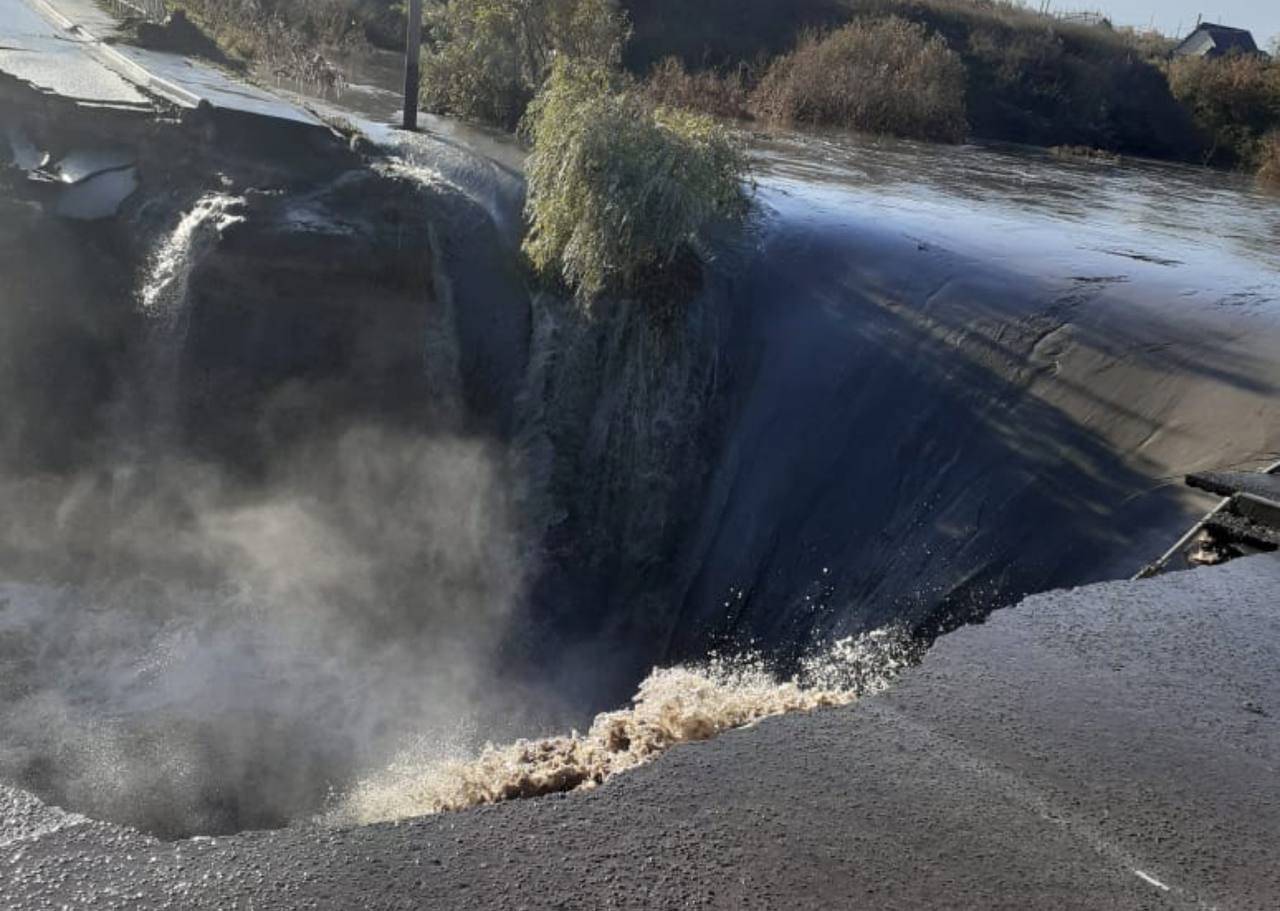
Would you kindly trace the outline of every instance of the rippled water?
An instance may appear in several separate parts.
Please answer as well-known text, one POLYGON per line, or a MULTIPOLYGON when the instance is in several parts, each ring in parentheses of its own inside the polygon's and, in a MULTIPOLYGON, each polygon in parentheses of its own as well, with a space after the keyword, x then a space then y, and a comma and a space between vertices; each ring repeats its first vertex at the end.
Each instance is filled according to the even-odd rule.
POLYGON ((1130 160, 1117 165, 1058 158, 1040 149, 970 145, 951 147, 850 135, 757 134, 753 147, 758 175, 769 196, 787 215, 801 218, 863 215, 892 220, 904 228, 946 233, 958 246, 1011 261, 1033 254, 1056 265, 1092 259, 1094 254, 1162 269, 1192 268, 1235 282, 1241 270, 1280 271, 1280 196, 1265 190, 1250 176, 1182 165, 1130 160))
MULTIPOLYGON (((750 138, 755 176, 766 205, 783 218, 892 220, 902 231, 945 235, 958 249, 1024 265, 1033 256, 1045 270, 1078 268, 1081 262, 1114 263, 1120 271, 1149 267, 1151 278, 1174 277, 1185 284, 1189 270, 1199 272, 1194 282, 1210 292, 1223 288, 1223 303, 1234 304, 1275 300, 1274 273, 1280 272, 1280 193, 1262 187, 1252 176, 1187 165, 1130 159, 1115 164, 1056 157, 1044 149, 982 144, 952 147, 839 132, 752 132, 750 138)), ((400 54, 378 51, 339 59, 348 76, 347 90, 322 102, 375 123, 398 121, 401 109, 402 67, 400 54)), ((491 131, 431 116, 424 121, 426 133, 465 145, 507 167, 518 165, 518 152, 491 131)), ((284 86, 306 95, 307 85, 284 86)))

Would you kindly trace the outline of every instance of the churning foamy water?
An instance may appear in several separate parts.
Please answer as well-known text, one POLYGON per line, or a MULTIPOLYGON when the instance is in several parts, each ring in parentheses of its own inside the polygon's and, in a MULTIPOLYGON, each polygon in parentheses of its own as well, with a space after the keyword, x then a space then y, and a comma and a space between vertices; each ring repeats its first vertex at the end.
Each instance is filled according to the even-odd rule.
POLYGON ((730 658, 714 656, 702 663, 654 670, 640 685, 630 708, 598 715, 587 732, 486 747, 472 758, 426 759, 415 753, 404 753, 386 769, 362 780, 345 795, 324 820, 336 824, 369 824, 599 786, 613 776, 643 766, 677 744, 709 740, 727 731, 748 726, 768 717, 850 704, 861 696, 884 690, 918 655, 919 647, 903 629, 888 628, 841 640, 804 660, 797 675, 783 679, 771 672, 761 656, 730 658))

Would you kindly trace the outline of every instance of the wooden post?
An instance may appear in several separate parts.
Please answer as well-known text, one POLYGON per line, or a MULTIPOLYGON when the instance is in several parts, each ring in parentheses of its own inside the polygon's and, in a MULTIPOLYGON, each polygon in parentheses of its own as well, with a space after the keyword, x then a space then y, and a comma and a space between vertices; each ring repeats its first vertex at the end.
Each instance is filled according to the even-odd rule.
POLYGON ((419 96, 422 0, 409 0, 406 47, 403 126, 405 130, 416 131, 419 96))

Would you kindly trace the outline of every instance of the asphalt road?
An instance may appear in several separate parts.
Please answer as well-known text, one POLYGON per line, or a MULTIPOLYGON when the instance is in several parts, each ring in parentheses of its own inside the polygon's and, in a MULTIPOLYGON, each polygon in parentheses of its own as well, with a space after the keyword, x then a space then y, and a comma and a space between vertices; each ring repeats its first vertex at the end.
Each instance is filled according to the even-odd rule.
POLYGON ((149 107, 149 100, 129 81, 89 53, 82 39, 55 25, 22 0, 0 0, 0 71, 48 92, 90 104, 129 107, 149 107))
POLYGON ((1275 908, 1280 901, 1280 795, 1277 783, 1280 741, 1280 558, 1261 557, 1142 583, 1115 583, 1038 596, 941 640, 924 663, 889 693, 845 709, 776 719, 707 744, 687 746, 592 793, 516 803, 400 824, 341 831, 308 828, 168 844, 42 807, 14 791, 0 791, 0 896, 13 911, 43 908, 726 908, 1275 908))
POLYGON ((320 126, 319 119, 299 106, 283 100, 213 66, 176 55, 133 47, 125 44, 106 44, 114 20, 89 0, 0 0, 0 72, 52 94, 89 105, 130 108, 152 108, 159 98, 168 104, 190 109, 203 102, 218 110, 246 114, 290 123, 320 126))

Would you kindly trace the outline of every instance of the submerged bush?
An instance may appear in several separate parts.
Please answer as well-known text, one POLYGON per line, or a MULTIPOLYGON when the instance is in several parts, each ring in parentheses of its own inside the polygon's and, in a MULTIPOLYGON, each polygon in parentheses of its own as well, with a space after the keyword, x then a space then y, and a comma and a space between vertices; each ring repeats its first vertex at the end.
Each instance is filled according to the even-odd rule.
POLYGON ((516 125, 551 69, 554 58, 561 57, 613 66, 618 64, 629 31, 626 18, 614 0, 447 0, 427 8, 426 43, 422 64, 422 88, 425 104, 438 113, 450 113, 510 128, 516 125))
POLYGON ((531 105, 525 127, 533 145, 527 168, 529 233, 524 248, 533 264, 542 274, 559 277, 587 303, 602 292, 632 293, 664 278, 681 258, 695 253, 707 227, 717 220, 738 218, 746 213, 745 156, 730 132, 707 117, 655 106, 636 85, 602 67, 559 60, 545 88, 531 105))
POLYGON ((878 20, 858 21, 827 34, 808 33, 793 52, 775 61, 753 95, 753 105, 761 116, 780 122, 839 126, 869 132, 949 142, 962 141, 967 131, 965 108, 965 67, 940 36, 929 34, 923 26, 894 17, 878 20))
POLYGON ((1248 165, 1258 164, 1262 156, 1264 137, 1280 127, 1280 65, 1257 55, 1234 54, 1218 59, 1184 57, 1173 60, 1168 69, 1169 83, 1174 95, 1190 112, 1197 126, 1205 133, 1209 143, 1206 161, 1223 164, 1248 165))

